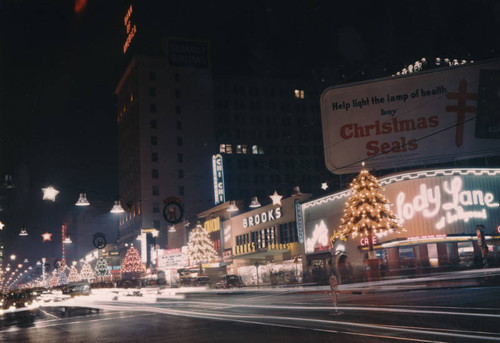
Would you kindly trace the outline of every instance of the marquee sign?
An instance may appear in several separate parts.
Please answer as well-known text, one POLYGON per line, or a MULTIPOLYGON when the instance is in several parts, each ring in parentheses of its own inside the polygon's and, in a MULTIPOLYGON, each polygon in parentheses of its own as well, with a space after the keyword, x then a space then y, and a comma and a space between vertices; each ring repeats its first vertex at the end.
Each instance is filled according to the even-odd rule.
MULTIPOLYGON (((335 174, 354 173, 358 171, 359 162, 368 159, 370 168, 384 169, 495 155, 500 148, 500 141, 493 139, 494 135, 481 135, 481 138, 476 137, 477 129, 486 125, 476 122, 477 114, 481 113, 482 103, 487 99, 489 114, 479 116, 483 122, 496 120, 491 113, 498 113, 497 84, 488 78, 489 73, 497 73, 500 68, 500 60, 478 63, 451 68, 445 68, 435 71, 418 73, 403 77, 382 79, 328 89, 324 91, 321 97, 321 110, 326 163, 329 170, 335 174), (491 93, 494 97, 486 97, 491 93)), ((499 126, 491 125, 486 130, 498 130, 499 126)))
MULTIPOLYGON (((389 201, 393 212, 407 231, 402 233, 389 233, 383 236, 375 236, 378 244, 396 239, 406 239, 410 237, 448 237, 455 235, 475 235, 476 225, 483 225, 490 230, 486 233, 493 233, 500 224, 500 169, 465 169, 445 169, 403 173, 380 179, 379 183, 384 189, 384 194, 389 201)), ((339 227, 343 212, 345 203, 349 196, 349 191, 344 191, 311 201, 302 203, 303 220, 306 253, 312 253, 331 249, 331 245, 326 238, 332 236, 334 230, 339 227)), ((357 240, 357 244, 362 246, 369 242, 357 240)))

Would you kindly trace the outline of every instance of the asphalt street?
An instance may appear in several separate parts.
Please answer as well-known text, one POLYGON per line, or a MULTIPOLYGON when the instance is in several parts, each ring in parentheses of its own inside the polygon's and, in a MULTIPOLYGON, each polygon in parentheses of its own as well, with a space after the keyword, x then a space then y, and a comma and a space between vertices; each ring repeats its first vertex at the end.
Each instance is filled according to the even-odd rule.
POLYGON ((271 290, 254 293, 241 292, 202 294, 193 293, 177 299, 158 299, 154 302, 148 302, 146 298, 130 297, 130 301, 96 300, 85 300, 77 308, 55 304, 41 308, 32 320, 5 321, 0 333, 0 342, 227 342, 333 342, 477 342, 500 341, 500 287, 494 286, 376 293, 372 294, 340 294, 338 307, 342 314, 330 315, 333 309, 328 292, 298 292, 294 289, 278 292, 271 290))

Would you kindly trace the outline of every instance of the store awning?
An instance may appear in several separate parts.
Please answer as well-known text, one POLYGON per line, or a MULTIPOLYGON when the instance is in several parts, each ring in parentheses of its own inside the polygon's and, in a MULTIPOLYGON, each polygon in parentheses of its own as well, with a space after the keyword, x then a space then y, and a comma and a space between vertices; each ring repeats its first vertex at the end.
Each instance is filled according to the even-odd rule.
POLYGON ((285 253, 290 252, 290 249, 260 249, 253 252, 230 256, 233 260, 240 259, 264 259, 269 256, 274 256, 285 253))

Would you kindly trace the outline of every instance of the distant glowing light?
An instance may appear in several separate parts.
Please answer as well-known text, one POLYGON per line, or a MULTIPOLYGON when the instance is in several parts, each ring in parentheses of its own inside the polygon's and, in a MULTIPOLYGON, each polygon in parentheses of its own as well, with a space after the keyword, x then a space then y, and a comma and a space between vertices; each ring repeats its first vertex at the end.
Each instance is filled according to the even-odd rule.
POLYGON ((55 202, 55 199, 56 197, 59 193, 60 192, 53 187, 51 186, 44 188, 42 188, 43 193, 43 200, 49 200, 55 202))
POLYGON ((76 0, 75 3, 74 11, 75 13, 79 13, 83 11, 83 10, 86 6, 87 1, 85 0, 76 0))
POLYGON ((325 190, 328 189, 328 184, 325 182, 323 182, 321 186, 321 189, 325 190))
POLYGON ((0 221, 0 231, 3 230, 3 229, 5 225, 0 221))
POLYGON ((47 232, 41 235, 43 239, 43 242, 47 241, 51 241, 51 238, 52 234, 47 232))

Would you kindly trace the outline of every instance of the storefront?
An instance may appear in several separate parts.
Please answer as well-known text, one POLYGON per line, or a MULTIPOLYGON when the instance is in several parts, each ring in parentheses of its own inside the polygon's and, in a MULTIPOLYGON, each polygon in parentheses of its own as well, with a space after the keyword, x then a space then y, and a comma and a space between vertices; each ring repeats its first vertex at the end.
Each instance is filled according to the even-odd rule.
MULTIPOLYGON (((374 250, 381 262, 380 266, 382 274, 402 274, 423 273, 438 269, 443 270, 469 268, 485 264, 495 265, 500 263, 500 169, 441 169, 404 173, 387 177, 379 180, 379 184, 383 187, 383 193, 391 203, 393 213, 396 214, 406 231, 401 233, 390 233, 380 234, 373 237, 374 250)), ((301 227, 305 236, 304 245, 309 273, 319 279, 325 278, 331 273, 336 273, 343 282, 362 280, 365 276, 365 262, 368 250, 368 237, 350 237, 345 241, 330 241, 333 231, 339 226, 345 203, 349 196, 349 191, 344 191, 301 204, 303 220, 301 227)))
POLYGON ((301 239, 297 230, 295 210, 296 205, 300 207, 300 203, 310 198, 310 194, 303 194, 276 201, 272 204, 265 206, 234 216, 223 222, 224 238, 223 245, 225 249, 223 255, 224 261, 230 263, 227 268, 229 273, 237 274, 241 276, 245 284, 250 285, 290 284, 302 281, 303 265, 302 257, 303 253, 301 239))

